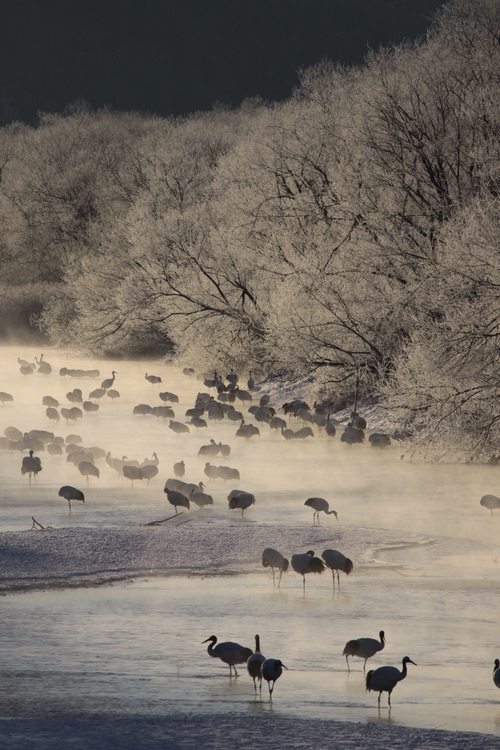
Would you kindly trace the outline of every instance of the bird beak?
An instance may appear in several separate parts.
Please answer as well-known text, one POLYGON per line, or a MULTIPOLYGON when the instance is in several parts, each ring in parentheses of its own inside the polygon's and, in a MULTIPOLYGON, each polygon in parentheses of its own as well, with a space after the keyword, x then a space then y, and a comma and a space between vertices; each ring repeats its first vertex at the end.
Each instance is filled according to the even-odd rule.
POLYGON ((411 663, 416 666, 418 665, 415 663, 415 662, 410 659, 409 658, 409 663, 411 663))
POLYGON ((207 639, 200 644, 202 645, 212 640, 211 639, 210 637, 209 639, 207 639))
POLYGON ((281 666, 285 669, 288 670, 288 666, 287 668, 282 662, 281 666))
POLYGON ((338 522, 338 515, 336 511, 334 511, 335 516, 338 522))

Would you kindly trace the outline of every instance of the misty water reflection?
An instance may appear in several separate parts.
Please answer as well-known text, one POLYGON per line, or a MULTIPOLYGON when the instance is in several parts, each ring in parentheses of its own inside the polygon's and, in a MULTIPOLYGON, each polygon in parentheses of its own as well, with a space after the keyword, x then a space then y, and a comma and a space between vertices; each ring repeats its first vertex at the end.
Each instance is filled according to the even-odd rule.
POLYGON ((400 445, 379 453, 366 446, 348 447, 321 435, 298 445, 261 426, 261 437, 242 442, 234 437, 236 426, 225 422, 186 436, 175 436, 161 419, 131 416, 134 404, 160 405, 159 389, 177 393, 181 402, 173 407, 179 421, 203 385, 169 366, 148 363, 75 361, 56 352, 44 353, 54 368, 51 376, 20 376, 16 357, 31 359, 29 350, 4 347, 0 389, 13 394, 15 401, 0 408, 1 428, 49 429, 64 437, 72 431, 80 434, 84 442, 141 461, 155 451, 160 459, 159 476, 150 483, 131 486, 100 460, 101 477, 87 488, 74 466, 42 453, 43 472, 32 489, 20 473, 20 454, 0 453, 0 531, 29 529, 32 516, 51 526, 128 526, 170 515, 162 487, 175 461, 186 460, 188 482, 204 480, 204 461, 197 457, 198 448, 212 437, 232 446, 231 458, 218 461, 239 468, 242 487, 254 493, 258 502, 242 517, 227 510, 228 484, 209 484, 215 507, 189 513, 190 523, 224 525, 241 523, 311 525, 312 513, 303 504, 307 496, 324 496, 339 513, 339 525, 332 516, 321 520, 328 531, 345 526, 411 531, 427 535, 428 544, 386 547, 376 555, 390 567, 356 569, 335 598, 328 582, 311 581, 304 600, 300 580, 291 573, 280 591, 274 591, 266 573, 238 578, 172 578, 92 590, 36 593, 2 598, 0 661, 4 684, 0 692, 0 716, 163 713, 167 711, 270 710, 266 704, 255 703, 251 681, 245 675, 229 683, 224 665, 208 657, 200 642, 213 633, 252 646, 254 633, 261 633, 263 652, 281 659, 292 669, 277 682, 274 710, 301 716, 355 720, 377 719, 376 695, 365 693, 360 661, 349 675, 341 654, 344 643, 352 637, 375 636, 381 628, 387 631, 387 647, 372 665, 397 664, 406 652, 419 664, 394 692, 392 720, 399 723, 499 733, 500 704, 490 676, 494 658, 498 657, 498 611, 495 605, 499 579, 498 519, 478 504, 483 493, 498 494, 498 467, 466 465, 425 465, 409 462, 400 445), (50 426, 41 400, 50 394, 66 405, 65 393, 77 387, 90 391, 116 369, 115 386, 122 396, 114 402, 103 397, 99 411, 74 424, 50 426), (98 366, 102 376, 96 381, 61 379, 57 368, 69 364, 89 369, 98 366), (87 502, 68 513, 67 503, 56 495, 65 482, 85 489, 87 502), (162 376, 160 389, 145 381, 146 370, 162 376))

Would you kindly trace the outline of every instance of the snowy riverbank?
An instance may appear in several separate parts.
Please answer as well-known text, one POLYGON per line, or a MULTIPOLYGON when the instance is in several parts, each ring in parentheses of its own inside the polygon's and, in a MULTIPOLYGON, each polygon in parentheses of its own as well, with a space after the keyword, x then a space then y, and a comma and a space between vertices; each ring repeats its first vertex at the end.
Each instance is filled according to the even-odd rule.
POLYGON ((53 529, 0 533, 0 592, 41 588, 102 584, 142 576, 184 574, 237 574, 264 571, 261 565, 262 550, 266 547, 280 548, 287 555, 314 547, 320 551, 329 546, 338 546, 349 551, 358 562, 357 574, 364 565, 377 566, 373 551, 388 545, 424 544, 424 536, 405 532, 357 528, 266 526, 245 522, 232 526, 196 526, 196 512, 193 524, 183 523, 181 515, 158 527, 53 529))
POLYGON ((310 747, 316 750, 360 750, 368 747, 372 750, 498 750, 498 737, 480 734, 398 727, 384 721, 380 723, 356 724, 340 722, 299 720, 277 715, 266 716, 262 710, 259 715, 247 717, 213 713, 209 716, 195 716, 159 718, 107 719, 98 718, 84 719, 27 720, 23 719, 0 721, 0 746, 14 750, 50 750, 57 748, 112 750, 136 750, 140 748, 178 750, 238 750, 258 748, 269 750, 303 750, 310 747))

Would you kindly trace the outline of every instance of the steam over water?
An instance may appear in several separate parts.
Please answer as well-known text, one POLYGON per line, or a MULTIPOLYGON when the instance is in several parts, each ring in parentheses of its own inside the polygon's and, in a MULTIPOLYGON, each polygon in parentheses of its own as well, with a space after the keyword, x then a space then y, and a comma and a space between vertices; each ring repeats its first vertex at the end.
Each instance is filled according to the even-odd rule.
MULTIPOLYGON (((171 366, 150 363, 77 361, 56 352, 43 352, 54 369, 50 375, 21 376, 17 356, 31 361, 36 351, 3 348, 0 390, 13 394, 15 401, 0 408, 0 434, 11 424, 21 430, 44 429, 59 435, 80 434, 84 446, 100 446, 116 457, 142 460, 157 452, 160 473, 149 485, 122 480, 102 459, 96 462, 102 475, 88 484, 65 458, 39 453, 44 469, 31 489, 20 471, 20 453, 0 453, 0 531, 41 535, 51 531, 29 531, 33 518, 54 530, 113 527, 126 530, 173 514, 162 488, 176 461, 186 461, 186 481, 205 481, 215 506, 183 513, 182 521, 198 530, 227 532, 231 527, 246 528, 256 550, 246 571, 235 560, 216 575, 200 576, 197 545, 188 546, 179 526, 178 545, 186 544, 186 574, 146 578, 112 586, 59 590, 50 588, 2 597, 0 621, 0 716, 152 715, 218 711, 257 714, 270 711, 264 686, 261 703, 243 665, 238 680, 228 680, 228 667, 208 656, 201 642, 213 633, 221 640, 233 640, 253 648, 255 632, 260 634, 263 654, 282 659, 289 669, 276 684, 273 712, 284 715, 358 721, 388 721, 386 693, 379 718, 376 693, 365 693, 362 661, 354 659, 349 674, 342 652, 346 640, 386 632, 387 646, 367 666, 400 665, 405 654, 418 663, 393 693, 392 723, 500 734, 500 694, 490 678, 494 660, 500 657, 497 602, 500 579, 499 518, 478 504, 482 494, 499 494, 499 466, 410 464, 406 448, 396 444, 384 451, 371 450, 368 443, 351 448, 317 430, 314 439, 287 441, 264 425, 260 436, 247 441, 235 438, 236 425, 227 421, 180 437, 168 429, 168 421, 131 415, 135 404, 160 405, 159 391, 176 392, 181 403, 172 405, 179 422, 204 385, 171 366), (259 561, 268 533, 278 534, 280 552, 288 556, 314 547, 317 556, 326 548, 339 549, 355 563, 352 576, 341 576, 341 592, 333 594, 331 574, 307 577, 305 598, 300 576, 289 570, 278 591, 259 561), (99 411, 74 424, 49 425, 41 397, 51 395, 68 408, 65 394, 78 386, 85 397, 114 371, 120 399, 101 398, 99 411), (233 466, 241 472, 241 483, 208 482, 196 452, 211 439, 232 445, 231 457, 210 459, 211 463, 233 466), (239 511, 228 511, 226 496, 234 485, 254 493, 257 502, 242 517, 239 511), (303 502, 312 495, 326 498, 339 517, 321 515, 321 527, 311 530, 312 512, 303 502), (57 491, 65 483, 85 491, 86 504, 74 503, 72 513, 57 491), (60 378, 58 372, 62 366, 101 370, 96 380, 60 378), (162 376, 161 386, 151 386, 144 373, 162 376)), ((60 563, 72 567, 71 555, 60 563)))

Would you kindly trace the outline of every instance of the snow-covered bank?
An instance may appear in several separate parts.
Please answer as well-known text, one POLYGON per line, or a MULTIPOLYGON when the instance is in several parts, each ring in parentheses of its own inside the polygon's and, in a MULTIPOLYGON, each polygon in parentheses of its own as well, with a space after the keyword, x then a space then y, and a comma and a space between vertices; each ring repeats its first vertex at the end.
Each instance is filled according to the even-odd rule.
POLYGON ((498 736, 399 727, 386 722, 361 724, 293 719, 289 717, 259 715, 246 717, 223 714, 213 714, 209 716, 197 716, 148 719, 42 719, 32 720, 20 719, 0 721, 0 745, 11 750, 40 750, 70 747, 74 750, 86 750, 92 747, 101 750, 134 750, 138 748, 178 750, 192 748, 208 750, 264 748, 271 750, 315 748, 313 750, 360 750, 368 747, 372 750, 498 750, 498 736))
POLYGON ((182 516, 177 519, 159 527, 52 529, 0 533, 0 591, 27 590, 34 588, 93 585, 139 576, 157 574, 225 574, 261 571, 261 553, 267 547, 277 548, 288 554, 304 551, 309 548, 334 546, 349 549, 359 566, 376 564, 374 550, 393 544, 421 544, 427 541, 422 535, 373 529, 351 528, 268 526, 245 523, 232 526, 198 526, 182 523, 182 516))
MULTIPOLYGON (((321 399, 317 391, 321 389, 313 375, 295 380, 288 380, 278 375, 270 375, 254 389, 259 393, 264 393, 270 396, 272 404, 281 409, 285 403, 298 399, 305 400, 311 408, 314 402, 321 399)), ((362 398, 358 403, 357 408, 358 413, 364 417, 367 423, 369 432, 383 431, 391 435, 395 429, 406 427, 407 412, 400 408, 396 407, 388 401, 384 401, 374 398, 362 398)), ((350 420, 354 405, 353 401, 344 407, 331 412, 330 421, 346 426, 350 420)))

